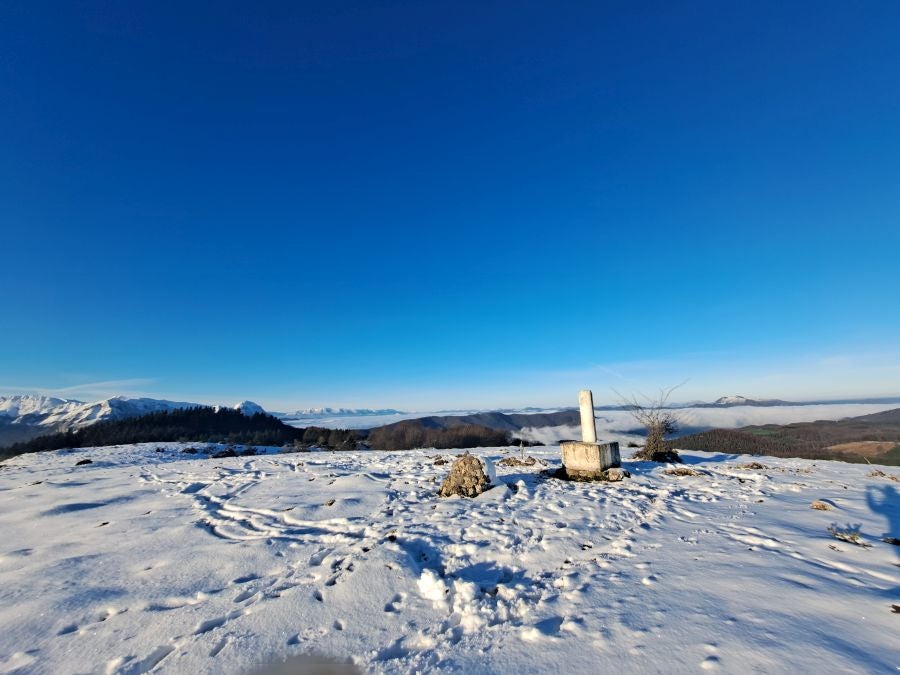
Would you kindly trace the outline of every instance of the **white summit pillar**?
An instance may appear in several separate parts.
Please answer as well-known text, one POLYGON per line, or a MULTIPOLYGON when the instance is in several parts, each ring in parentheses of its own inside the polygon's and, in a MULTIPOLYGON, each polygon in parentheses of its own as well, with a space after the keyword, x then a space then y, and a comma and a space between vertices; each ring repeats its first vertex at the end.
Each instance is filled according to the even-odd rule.
POLYGON ((560 444, 564 474, 570 479, 583 480, 620 480, 629 473, 617 468, 621 466, 618 442, 598 443, 596 437, 596 430, 592 394, 591 390, 583 390, 578 393, 582 434, 582 441, 562 441, 560 444))
POLYGON ((597 439, 592 394, 591 390, 580 390, 579 395, 580 416, 582 435, 582 441, 585 443, 596 443, 597 439))

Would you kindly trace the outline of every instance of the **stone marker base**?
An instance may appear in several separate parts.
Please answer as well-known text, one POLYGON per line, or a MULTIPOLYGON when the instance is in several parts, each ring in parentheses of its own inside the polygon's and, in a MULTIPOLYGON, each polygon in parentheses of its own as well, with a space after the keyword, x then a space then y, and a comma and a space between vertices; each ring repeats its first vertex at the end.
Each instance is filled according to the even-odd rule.
POLYGON ((595 479, 608 480, 607 470, 621 465, 619 446, 617 442, 603 443, 590 443, 579 441, 564 441, 560 443, 563 465, 566 473, 570 478, 590 480, 595 479))

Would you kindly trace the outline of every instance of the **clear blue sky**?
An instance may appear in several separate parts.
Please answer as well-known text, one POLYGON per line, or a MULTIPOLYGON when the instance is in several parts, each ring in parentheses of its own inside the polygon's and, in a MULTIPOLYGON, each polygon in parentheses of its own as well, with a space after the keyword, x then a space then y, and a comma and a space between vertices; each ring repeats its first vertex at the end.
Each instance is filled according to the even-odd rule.
POLYGON ((275 409, 319 404, 428 408, 571 403, 579 387, 592 386, 599 402, 610 392, 670 385, 689 377, 681 399, 731 394, 791 397, 900 394, 900 2, 346 3, 41 2, 16 0, 0 3, 0 389, 52 391, 77 398, 123 393, 209 401, 251 398, 275 409))

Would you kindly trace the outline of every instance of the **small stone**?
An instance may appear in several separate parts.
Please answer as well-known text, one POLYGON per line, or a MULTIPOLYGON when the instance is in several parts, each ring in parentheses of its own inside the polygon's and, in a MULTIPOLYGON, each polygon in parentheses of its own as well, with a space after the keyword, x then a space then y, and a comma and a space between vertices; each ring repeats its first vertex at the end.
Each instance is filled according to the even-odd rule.
POLYGON ((450 473, 443 482, 438 493, 442 498, 457 495, 467 497, 475 497, 490 487, 490 481, 485 472, 484 467, 480 459, 467 452, 455 460, 451 466, 450 473))
POLYGON ((609 481, 615 482, 620 481, 627 477, 630 477, 630 473, 626 470, 618 467, 612 467, 603 472, 603 479, 609 481))
POLYGON ((332 506, 334 505, 336 500, 335 499, 331 499, 327 501, 326 501, 324 505, 327 506, 332 506))

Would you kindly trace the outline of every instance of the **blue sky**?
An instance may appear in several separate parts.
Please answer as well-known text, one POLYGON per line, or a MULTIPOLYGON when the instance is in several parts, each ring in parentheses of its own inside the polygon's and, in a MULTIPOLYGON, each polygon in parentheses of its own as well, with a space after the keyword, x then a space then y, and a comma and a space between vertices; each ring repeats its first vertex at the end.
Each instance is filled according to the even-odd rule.
POLYGON ((587 385, 602 402, 616 390, 651 390, 688 379, 680 398, 710 398, 729 393, 794 398, 900 395, 900 3, 736 3, 304 3, 6 2, 0 5, 0 247, 0 389, 46 391, 83 399, 119 393, 215 402, 252 398, 273 409, 312 405, 387 406, 417 409, 566 403, 587 385))

